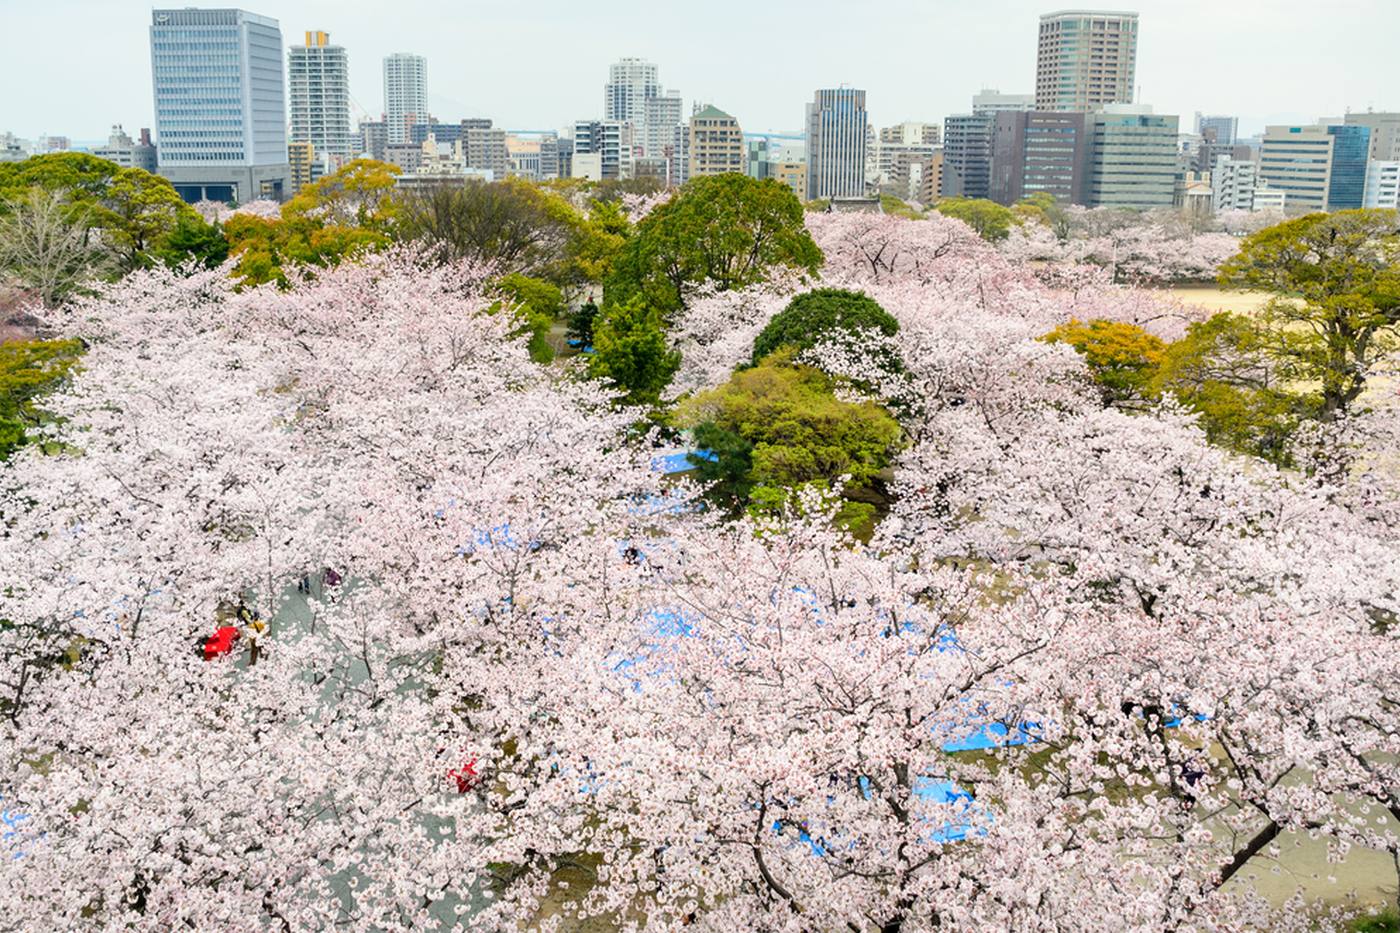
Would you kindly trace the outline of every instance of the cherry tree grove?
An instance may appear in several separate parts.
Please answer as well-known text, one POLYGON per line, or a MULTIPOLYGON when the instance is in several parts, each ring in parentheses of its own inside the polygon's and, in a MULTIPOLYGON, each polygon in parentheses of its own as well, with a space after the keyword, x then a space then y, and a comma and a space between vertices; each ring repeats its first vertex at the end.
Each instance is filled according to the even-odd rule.
MULTIPOLYGON (((1081 265, 1048 274, 949 219, 809 214, 809 229, 827 257, 821 284, 864 290, 900 322, 898 334, 819 344, 806 358, 898 412, 904 431, 888 512, 867 544, 832 529, 833 501, 805 493, 784 518, 726 520, 703 508, 691 483, 662 483, 638 419, 568 362, 537 367, 476 266, 438 267, 395 249, 276 288, 233 289, 226 270, 136 273, 52 323, 91 344, 81 376, 48 404, 60 417, 45 448, 29 447, 3 468, 0 615, 0 806, 20 815, 0 857, 0 915, 20 929, 573 929, 583 918, 613 928, 808 931, 1321 929, 1345 921, 1346 905, 1265 899, 1248 880, 1285 847, 1310 838, 1338 859, 1363 848, 1400 862, 1400 591, 1395 488, 1382 462, 1394 415, 1339 426, 1309 442, 1348 447, 1352 469, 1292 474, 1209 446, 1191 417, 1168 404, 1138 415, 1105 408, 1074 350, 1038 338, 1069 317, 1108 317, 1174 337, 1191 312, 1081 265)), ((808 282, 781 280, 736 293, 697 292, 671 328, 684 360, 673 393, 714 387, 751 356, 753 336, 808 282)))

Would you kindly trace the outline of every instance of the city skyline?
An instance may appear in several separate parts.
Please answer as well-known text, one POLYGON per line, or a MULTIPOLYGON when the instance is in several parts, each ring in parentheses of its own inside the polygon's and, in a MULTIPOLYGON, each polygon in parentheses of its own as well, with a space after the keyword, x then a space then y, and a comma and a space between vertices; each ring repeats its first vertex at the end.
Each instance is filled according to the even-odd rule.
MULTIPOLYGON (((799 55, 831 41, 830 30, 784 16, 782 7, 755 8, 721 1, 702 22, 691 23, 662 8, 626 0, 599 14, 550 0, 534 5, 530 16, 508 12, 458 24, 423 0, 405 0, 386 18, 382 6, 318 0, 242 4, 242 9, 279 20, 286 45, 296 44, 306 30, 328 30, 348 52, 352 119, 382 113, 382 59, 399 50, 429 58, 428 110, 445 119, 486 115, 509 129, 558 129, 596 111, 609 64, 623 57, 642 57, 661 66, 666 86, 679 88, 686 102, 711 102, 736 116, 748 132, 798 132, 813 88, 846 85, 866 90, 873 124, 883 126, 907 120, 934 120, 969 109, 971 95, 986 86, 1017 94, 1033 91, 1039 17, 1058 8, 1055 3, 1007 0, 992 17, 984 6, 971 11, 949 3, 898 2, 885 8, 890 28, 872 27, 867 42, 843 36, 839 54, 799 55), (461 40, 474 36, 490 38, 479 45, 461 40)), ((1193 111, 1239 114, 1241 135, 1258 134, 1265 126, 1396 106, 1384 93, 1400 84, 1400 63, 1386 52, 1386 41, 1400 23, 1400 9, 1382 2, 1347 0, 1324 8, 1294 0, 1271 3, 1267 14, 1193 0, 1112 5, 1140 12, 1137 99, 1188 123, 1193 111)), ((4 101, 0 125, 22 137, 61 133, 80 141, 100 140, 113 123, 136 127, 152 124, 147 27, 151 6, 126 0, 58 0, 40 7, 10 8, 0 51, 18 72, 44 75, 47 92, 4 101), (65 58, 56 72, 51 44, 19 41, 31 35, 63 35, 65 58)), ((845 5, 818 2, 836 13, 845 5)))

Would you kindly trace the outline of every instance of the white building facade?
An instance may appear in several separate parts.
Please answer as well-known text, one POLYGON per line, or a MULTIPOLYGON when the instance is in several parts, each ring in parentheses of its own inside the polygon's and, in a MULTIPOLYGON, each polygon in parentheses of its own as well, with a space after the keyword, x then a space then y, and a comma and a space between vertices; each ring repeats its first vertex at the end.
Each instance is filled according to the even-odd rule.
POLYGON ((424 57, 408 53, 395 53, 384 58, 383 75, 387 139, 389 143, 412 142, 412 126, 419 124, 427 124, 429 118, 426 101, 426 61, 424 57))

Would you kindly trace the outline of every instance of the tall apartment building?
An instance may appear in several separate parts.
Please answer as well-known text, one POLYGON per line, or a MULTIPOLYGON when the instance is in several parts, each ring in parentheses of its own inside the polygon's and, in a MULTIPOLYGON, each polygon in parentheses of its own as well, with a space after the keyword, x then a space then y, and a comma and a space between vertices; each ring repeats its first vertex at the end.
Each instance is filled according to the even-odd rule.
POLYGON ((304 45, 289 47, 287 55, 288 90, 290 110, 290 140, 294 142, 310 142, 318 153, 348 159, 355 155, 356 142, 352 133, 349 112, 348 59, 344 48, 329 44, 329 34, 323 31, 307 31, 304 45))
POLYGON ((598 179, 623 179, 632 177, 634 153, 633 126, 625 121, 610 120, 594 121, 585 120, 574 123, 573 158, 574 177, 592 177, 593 157, 596 157, 598 179), (587 174, 579 174, 581 167, 587 174))
POLYGON ((294 140, 288 143, 288 148, 290 175, 290 193, 295 193, 312 184, 317 154, 313 143, 306 141, 298 141, 294 140))
POLYGON ((746 166, 746 151, 741 128, 735 118, 711 105, 703 108, 692 116, 689 126, 689 178, 731 172, 744 173, 746 166))
POLYGON ((358 139, 359 153, 377 160, 384 160, 388 141, 387 132, 387 123, 382 120, 361 120, 358 126, 358 139))
POLYGON ((1343 119, 1343 124, 1349 126, 1365 126, 1371 130, 1371 145, 1369 159, 1381 161, 1400 161, 1400 112, 1368 112, 1361 113, 1347 113, 1343 119))
POLYGON ((100 158, 113 162, 124 168, 138 168, 154 174, 157 170, 157 151, 151 141, 150 130, 146 128, 141 128, 139 141, 131 138, 123 129, 121 125, 114 125, 106 145, 93 150, 93 154, 100 158))
POLYGON ((983 89, 972 97, 972 113, 977 114, 1030 110, 1035 109, 1035 94, 1004 94, 998 89, 983 89))
POLYGON ((383 76, 387 138, 389 143, 412 142, 412 127, 416 124, 426 124, 429 118, 426 101, 426 58, 408 53, 393 53, 383 60, 383 76))
POLYGON ((1178 169, 1177 151, 1178 117, 1152 114, 1150 108, 1130 105, 1114 105, 1088 116, 1091 142, 1087 204, 1094 207, 1114 207, 1144 209, 1173 206, 1178 169))
POLYGON ((806 105, 807 200, 831 198, 862 198, 866 192, 865 178, 868 120, 865 91, 847 88, 816 90, 813 102, 806 105))
POLYGON ((1372 161, 1368 162, 1363 207, 1374 209, 1400 209, 1400 161, 1387 160, 1383 161, 1372 161))
POLYGON ((936 153, 940 152, 941 128, 940 124, 909 121, 882 128, 867 160, 869 180, 877 184, 882 192, 890 193, 904 199, 916 199, 928 168, 936 153))
POLYGON ((603 121, 631 123, 634 129, 634 144, 641 149, 641 155, 653 158, 664 157, 668 148, 674 148, 675 128, 682 125, 682 101, 678 91, 664 91, 659 79, 658 66, 644 59, 630 57, 621 59, 609 66, 609 78, 604 87, 603 121))
POLYGON ((1253 209, 1257 180, 1257 167, 1252 159, 1237 159, 1223 154, 1216 158, 1211 170, 1212 212, 1217 213, 1233 210, 1249 211, 1253 209))
POLYGON ((989 194, 991 199, 1008 206, 1036 193, 1048 193, 1062 203, 1085 204, 1089 172, 1090 140, 1088 115, 1080 113, 1041 111, 1005 111, 996 114, 992 132, 992 149, 989 194))
POLYGON ((1138 13, 1066 9, 1040 17, 1035 97, 1036 110, 1092 111, 1107 105, 1133 103, 1138 29, 1138 13))
POLYGON ((236 9, 185 9, 153 9, 150 36, 158 168, 185 200, 247 201, 261 197, 282 198, 287 192, 289 177, 281 32, 277 20, 236 9))
POLYGON ((945 118, 943 138, 943 160, 940 194, 945 197, 988 198, 990 191, 990 183, 992 148, 992 130, 996 113, 986 112, 978 114, 965 114, 951 115, 945 118))

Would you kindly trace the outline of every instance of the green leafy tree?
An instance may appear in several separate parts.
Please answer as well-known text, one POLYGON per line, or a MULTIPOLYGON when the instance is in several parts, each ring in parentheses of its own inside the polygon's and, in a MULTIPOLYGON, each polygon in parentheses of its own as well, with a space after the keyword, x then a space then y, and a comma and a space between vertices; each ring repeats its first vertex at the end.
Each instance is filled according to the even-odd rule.
POLYGON ((755 339, 752 360, 756 363, 782 347, 792 348, 796 352, 811 348, 823 340, 842 333, 851 335, 873 331, 888 336, 894 336, 899 330, 898 322, 876 302, 863 293, 839 289, 823 288, 796 295, 783 311, 774 316, 755 339))
POLYGON ((1050 192, 1039 191, 1025 197, 1012 208, 1013 214, 1022 221, 1028 220, 1040 223, 1049 228, 1060 241, 1068 240, 1072 232, 1071 215, 1050 192))
POLYGON ((243 284, 252 285, 274 282, 287 285, 287 269, 293 266, 312 267, 330 267, 363 252, 382 248, 391 242, 388 235, 375 229, 329 223, 319 216, 293 216, 280 219, 264 218, 249 214, 235 214, 223 225, 231 253, 238 258, 233 273, 243 284))
POLYGON ((1099 319, 1086 322, 1072 320, 1059 326, 1043 337, 1047 342, 1068 344, 1084 357, 1085 363, 1102 392, 1106 404, 1121 404, 1141 401, 1151 395, 1150 385, 1166 346, 1163 341, 1135 325, 1099 319))
POLYGON ((717 462, 699 467, 701 477, 720 481, 712 492, 726 509, 738 509, 757 502, 768 511, 797 489, 812 486, 829 489, 844 475, 854 487, 870 485, 888 464, 901 438, 900 426, 888 412, 871 402, 846 402, 835 397, 833 380, 816 368, 793 363, 791 351, 784 350, 749 368, 735 373, 725 385, 687 400, 677 413, 677 423, 694 429, 696 443, 716 452, 717 462))
POLYGON ((1213 443, 1286 466, 1291 464, 1290 440, 1298 425, 1300 412, 1306 407, 1303 399, 1278 385, 1265 333, 1248 317, 1224 312, 1190 326, 1185 337, 1165 347, 1148 387, 1153 395, 1169 392, 1200 415, 1199 423, 1213 443))
POLYGON ((624 391, 624 402, 635 405, 655 405, 680 365, 680 353, 668 348, 661 313, 638 296, 624 303, 608 307, 600 316, 595 326, 594 353, 590 359, 590 372, 594 377, 610 381, 624 391))
POLYGON ((155 257, 168 266, 179 266, 192 261, 206 268, 214 268, 226 260, 231 247, 219 224, 210 224, 196 214, 192 216, 182 216, 174 228, 163 239, 155 251, 155 257))
POLYGON ((330 226, 351 226, 383 233, 388 232, 399 212, 399 204, 395 197, 399 167, 391 163, 370 159, 355 159, 331 174, 300 190, 282 209, 283 218, 288 220, 315 217, 330 226))
POLYGON ((59 387, 75 369, 84 348, 79 340, 33 340, 0 344, 0 460, 5 460, 17 449, 32 440, 29 433, 44 422, 47 417, 39 404, 43 396, 59 387))
POLYGON ((549 333, 555 321, 564 314, 566 307, 561 291, 551 283, 514 273, 501 278, 496 284, 501 293, 517 306, 517 312, 530 335, 528 347, 531 358, 536 362, 547 363, 554 359, 555 351, 548 338, 549 333))
POLYGON ((734 172, 693 179, 675 196, 642 219, 616 259, 604 293, 611 304, 639 296, 668 315, 682 308, 689 288, 707 283, 721 290, 739 289, 768 279, 780 269, 815 274, 822 262, 822 254, 805 229, 801 205, 788 187, 772 179, 758 180, 734 172))
POLYGON ((62 152, 35 156, 21 161, 0 163, 0 198, 14 198, 33 188, 64 192, 70 201, 91 203, 105 194, 111 181, 122 169, 117 164, 86 153, 62 152))
POLYGON ((1400 221, 1395 210, 1356 210, 1304 216, 1270 227, 1244 239, 1239 254, 1221 267, 1220 280, 1222 286, 1263 290, 1275 295, 1259 316, 1259 324, 1285 379, 1317 386, 1316 416, 1327 421, 1347 412, 1366 388, 1368 376, 1397 349, 1397 326, 1400 322, 1400 221))
POLYGON ((1007 238, 1013 225, 1017 222, 1017 216, 1009 208, 986 199, 945 198, 938 201, 935 208, 939 213, 966 222, 982 238, 990 242, 997 242, 1007 238))
POLYGON ((182 221, 190 222, 199 217, 179 196, 168 180, 137 168, 123 168, 111 177, 106 189, 97 200, 97 208, 93 216, 109 241, 120 270, 124 272, 147 266, 154 260, 152 254, 182 221))

